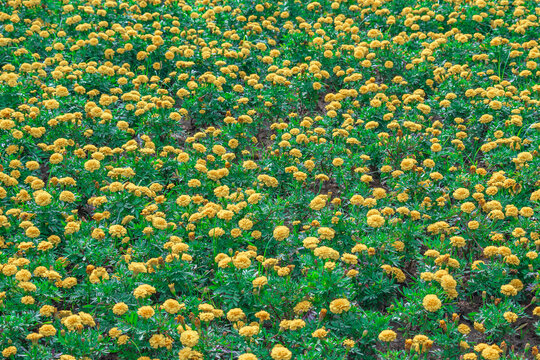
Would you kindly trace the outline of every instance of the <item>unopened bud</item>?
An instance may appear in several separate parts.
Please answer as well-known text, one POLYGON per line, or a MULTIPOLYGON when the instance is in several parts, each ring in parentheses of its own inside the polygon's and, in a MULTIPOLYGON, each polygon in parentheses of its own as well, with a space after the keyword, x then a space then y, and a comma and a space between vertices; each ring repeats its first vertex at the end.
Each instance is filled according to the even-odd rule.
POLYGON ((439 323, 439 327, 444 331, 442 332, 446 332, 447 330, 447 325, 445 321, 444 320, 440 320, 439 323))
POLYGON ((323 320, 325 317, 327 313, 327 310, 323 308, 323 310, 322 308, 319 314, 319 322, 323 320))

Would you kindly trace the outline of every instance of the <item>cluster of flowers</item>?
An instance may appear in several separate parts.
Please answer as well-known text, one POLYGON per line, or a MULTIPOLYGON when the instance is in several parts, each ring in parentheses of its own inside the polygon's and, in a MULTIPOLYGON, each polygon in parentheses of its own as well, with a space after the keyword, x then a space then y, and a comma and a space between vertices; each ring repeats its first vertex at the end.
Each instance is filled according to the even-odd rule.
POLYGON ((374 0, 264 1, 226 0, 8 0, 0 2, 0 351, 4 358, 79 360, 105 358, 146 360, 173 359, 351 359, 389 358, 540 359, 539 253, 540 249, 540 91, 539 44, 540 8, 535 0, 448 0, 433 2, 374 0))

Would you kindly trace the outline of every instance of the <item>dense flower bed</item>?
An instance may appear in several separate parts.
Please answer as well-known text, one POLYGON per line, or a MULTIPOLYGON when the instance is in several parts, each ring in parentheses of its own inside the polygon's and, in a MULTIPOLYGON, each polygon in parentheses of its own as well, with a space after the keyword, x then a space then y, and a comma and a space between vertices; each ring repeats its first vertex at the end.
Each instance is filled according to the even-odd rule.
POLYGON ((153 0, 6 0, 0 4, 0 350, 5 359, 182 359, 489 359, 540 359, 540 308, 535 299, 539 291, 540 206, 539 1, 442 1, 382 0, 349 1, 153 0))

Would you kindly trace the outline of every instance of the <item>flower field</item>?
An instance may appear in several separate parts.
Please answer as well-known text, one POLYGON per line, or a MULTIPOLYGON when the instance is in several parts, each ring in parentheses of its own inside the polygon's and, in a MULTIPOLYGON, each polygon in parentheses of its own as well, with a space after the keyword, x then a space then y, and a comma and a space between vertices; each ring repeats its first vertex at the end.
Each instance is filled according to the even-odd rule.
POLYGON ((540 359, 540 223, 540 3, 536 0, 389 0, 284 1, 228 0, 5 0, 0 1, 0 350, 3 358, 47 360, 189 360, 512 359, 540 359))

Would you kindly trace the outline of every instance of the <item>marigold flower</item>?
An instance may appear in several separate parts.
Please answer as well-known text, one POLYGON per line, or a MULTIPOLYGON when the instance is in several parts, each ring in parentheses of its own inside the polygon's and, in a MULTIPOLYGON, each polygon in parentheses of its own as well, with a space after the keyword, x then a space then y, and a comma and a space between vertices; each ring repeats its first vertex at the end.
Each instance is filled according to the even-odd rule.
POLYGON ((86 161, 84 165, 85 170, 90 171, 88 172, 93 172, 99 169, 100 167, 101 166, 99 161, 94 159, 93 159, 86 161))
POLYGON ((381 227, 384 225, 385 221, 384 217, 376 214, 375 215, 369 216, 367 219, 367 223, 370 227, 377 228, 381 227))
POLYGON ((71 315, 62 319, 63 324, 69 331, 73 331, 82 329, 83 325, 81 317, 78 315, 71 315))
POLYGON ((346 299, 344 298, 340 298, 342 299, 337 299, 332 301, 329 308, 332 313, 339 314, 349 311, 349 310, 351 306, 350 302, 346 299))
POLYGON ((258 357, 253 354, 249 353, 243 353, 245 354, 241 354, 238 358, 238 360, 258 360, 258 357))
POLYGON ((162 304, 161 308, 165 309, 168 313, 173 314, 174 314, 181 310, 184 306, 177 301, 173 299, 168 299, 162 304))
POLYGON ((326 200, 321 196, 317 196, 310 202, 309 207, 313 210, 319 210, 325 207, 326 205, 326 200))
POLYGON ((319 338, 323 338, 327 336, 328 332, 324 327, 316 330, 312 333, 312 337, 319 338))
POLYGON ((348 339, 344 340, 342 344, 346 347, 351 348, 355 346, 355 341, 351 339, 348 339))
POLYGON ((424 296, 423 302, 423 306, 427 311, 431 312, 435 312, 440 309, 440 308, 442 304, 438 297, 435 295, 431 294, 424 296))
POLYGON ((400 165, 401 169, 401 170, 406 171, 410 170, 414 167, 417 162, 415 159, 409 158, 405 158, 407 159, 402 160, 400 165))
POLYGON ((274 230, 273 232, 273 236, 276 240, 281 241, 282 241, 289 237, 290 233, 289 228, 285 226, 277 226, 274 230))
POLYGON ((246 316, 244 312, 240 309, 239 308, 236 308, 229 310, 227 314, 227 319, 232 322, 236 322, 237 321, 245 318, 246 316))
POLYGON ((509 284, 507 284, 501 286, 500 290, 503 295, 509 296, 513 296, 517 295, 517 289, 513 286, 509 284))
POLYGON ((63 191, 60 193, 59 200, 61 201, 71 203, 75 201, 75 196, 72 192, 68 191, 63 191))
POLYGON ((260 288, 263 286, 268 284, 268 280, 266 276, 262 276, 260 277, 256 277, 258 278, 254 279, 252 283, 254 288, 260 288))
POLYGON ((251 261, 247 256, 243 255, 238 255, 233 258, 233 264, 236 268, 240 269, 244 269, 248 268, 251 264, 251 261))
POLYGON ((137 314, 142 317, 142 318, 147 319, 151 318, 155 313, 154 309, 150 306, 143 306, 138 309, 137 314))
POLYGON ((380 341, 387 342, 391 342, 395 340, 396 340, 397 335, 394 331, 387 329, 388 330, 384 330, 379 333, 378 338, 380 341))
POLYGON ((489 346, 482 350, 481 354, 484 359, 489 360, 498 360, 500 357, 500 352, 496 349, 490 346, 489 346))
POLYGON ((47 337, 55 336, 57 332, 53 325, 45 324, 40 327, 38 331, 42 336, 47 337))
POLYGON ((270 319, 270 314, 268 312, 264 311, 260 311, 256 313, 255 312, 255 317, 259 319, 261 322, 270 319))
POLYGON ((30 238, 36 238, 40 236, 40 231, 37 227, 33 226, 31 226, 27 228, 25 232, 25 235, 30 238))
POLYGON ((2 350, 2 353, 3 357, 7 358, 13 356, 17 353, 17 348, 14 346, 10 346, 2 350))
POLYGON ((469 197, 470 193, 469 190, 468 190, 464 188, 459 188, 453 192, 453 197, 457 200, 463 200, 468 197, 469 197))
POLYGON ((125 314, 128 310, 128 306, 125 303, 121 302, 114 305, 112 310, 115 315, 121 315, 125 314))
POLYGON ((290 351, 286 348, 281 345, 277 344, 279 345, 274 346, 271 351, 271 356, 273 360, 290 360, 292 357, 292 352, 290 351))
POLYGON ((465 324, 460 324, 457 329, 461 334, 465 335, 469 334, 471 330, 470 327, 465 324))
POLYGON ((183 332, 182 333, 180 338, 181 344, 187 347, 191 347, 191 348, 197 345, 199 340, 199 334, 195 331, 191 330, 187 330, 183 332))
POLYGON ((503 316, 508 323, 512 323, 516 321, 517 321, 518 317, 517 314, 516 314, 512 312, 505 312, 503 315, 503 316))
POLYGON ((249 326, 243 326, 243 327, 239 329, 239 334, 242 336, 247 337, 251 337, 259 333, 259 327, 257 326, 251 326, 247 325, 249 326))

